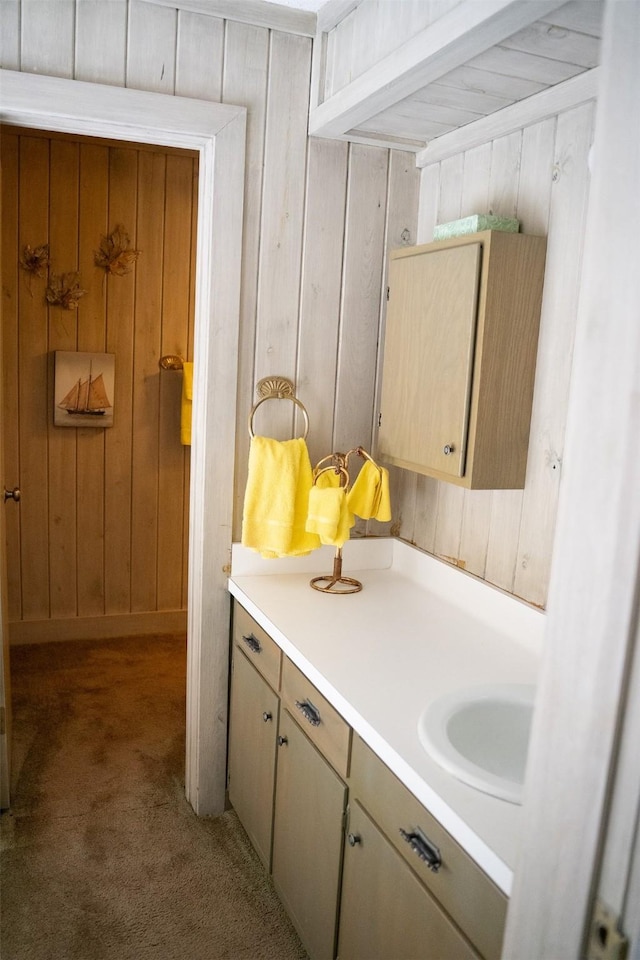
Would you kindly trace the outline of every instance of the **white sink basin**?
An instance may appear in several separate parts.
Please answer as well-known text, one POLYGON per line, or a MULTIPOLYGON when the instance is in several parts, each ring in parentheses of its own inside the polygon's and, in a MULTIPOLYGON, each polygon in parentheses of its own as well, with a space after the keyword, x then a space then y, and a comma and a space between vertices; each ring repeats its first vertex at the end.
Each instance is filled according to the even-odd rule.
POLYGON ((498 684, 455 691, 432 702, 423 712, 418 723, 418 734, 423 748, 437 763, 461 781, 481 791, 516 804, 521 802, 535 692, 535 686, 522 684, 498 684))

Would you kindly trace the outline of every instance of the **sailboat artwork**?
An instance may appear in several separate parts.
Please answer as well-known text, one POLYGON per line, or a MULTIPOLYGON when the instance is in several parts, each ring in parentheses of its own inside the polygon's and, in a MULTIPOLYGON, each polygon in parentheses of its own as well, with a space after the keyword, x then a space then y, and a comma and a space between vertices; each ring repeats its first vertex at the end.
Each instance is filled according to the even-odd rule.
POLYGON ((56 353, 54 426, 88 426, 105 427, 113 425, 113 405, 111 399, 113 395, 114 365, 114 355, 58 351, 56 353))

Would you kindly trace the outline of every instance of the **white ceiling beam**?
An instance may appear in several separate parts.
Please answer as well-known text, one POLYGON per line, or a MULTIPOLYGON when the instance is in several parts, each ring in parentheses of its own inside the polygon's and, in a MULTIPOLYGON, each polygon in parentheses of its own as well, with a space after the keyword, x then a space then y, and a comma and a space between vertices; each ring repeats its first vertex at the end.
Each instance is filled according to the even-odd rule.
POLYGON ((341 137, 348 131, 365 125, 372 117, 476 56, 562 5, 563 0, 489 0, 480 4, 474 0, 464 1, 406 42, 342 90, 313 109, 310 115, 309 134, 324 137, 341 137))
POLYGON ((315 13, 296 9, 280 4, 271 3, 264 0, 194 0, 143 0, 143 2, 235 21, 242 22, 303 36, 314 37, 316 33, 317 17, 315 13))
POLYGON ((334 28, 344 18, 363 2, 363 0, 329 0, 318 10, 317 19, 317 27, 318 31, 327 32, 334 28))
POLYGON ((416 157, 416 166, 422 168, 519 130, 586 102, 597 98, 600 67, 589 70, 527 98, 445 134, 431 141, 416 157))

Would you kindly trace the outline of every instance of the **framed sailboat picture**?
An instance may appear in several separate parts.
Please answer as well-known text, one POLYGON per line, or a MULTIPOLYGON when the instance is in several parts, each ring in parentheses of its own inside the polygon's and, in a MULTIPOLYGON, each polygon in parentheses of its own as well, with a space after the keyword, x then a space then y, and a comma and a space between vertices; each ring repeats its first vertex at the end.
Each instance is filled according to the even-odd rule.
POLYGON ((54 425, 66 427, 93 427, 104 428, 113 426, 113 418, 115 354, 63 351, 55 352, 54 425))

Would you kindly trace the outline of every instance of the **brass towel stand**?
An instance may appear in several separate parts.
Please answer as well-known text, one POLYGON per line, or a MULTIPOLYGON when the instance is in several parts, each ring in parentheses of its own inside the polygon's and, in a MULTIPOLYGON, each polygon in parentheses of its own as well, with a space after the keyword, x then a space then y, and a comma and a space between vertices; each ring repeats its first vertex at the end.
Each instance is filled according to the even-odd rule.
MULTIPOLYGON (((311 587, 317 591, 342 595, 355 593, 362 590, 362 583, 356 579, 342 576, 342 547, 337 547, 334 559, 332 575, 317 576, 310 580, 311 587)), ((345 454, 339 453, 333 453, 319 461, 313 472, 313 480, 315 484, 319 476, 325 472, 332 471, 340 476, 340 486, 347 492, 350 485, 350 478, 348 469, 349 459, 353 454, 372 462, 379 469, 373 458, 360 446, 349 451, 345 454)))
POLYGON ((256 386, 256 392, 259 398, 251 409, 248 420, 249 437, 254 438, 253 422, 256 411, 266 401, 272 399, 289 399, 302 411, 305 425, 303 439, 307 438, 309 427, 309 419, 306 409, 300 400, 296 397, 292 381, 287 378, 278 376, 272 376, 261 379, 256 386))

